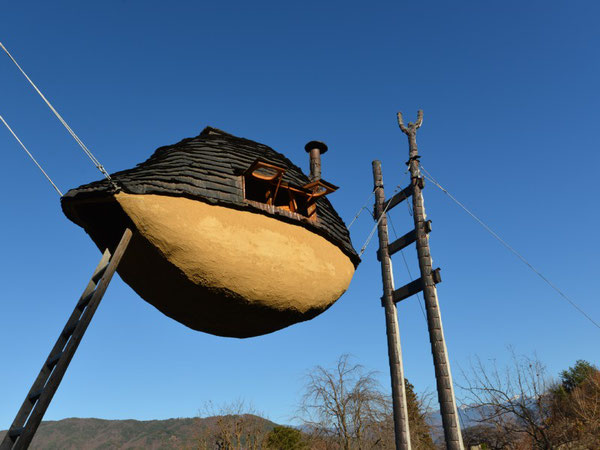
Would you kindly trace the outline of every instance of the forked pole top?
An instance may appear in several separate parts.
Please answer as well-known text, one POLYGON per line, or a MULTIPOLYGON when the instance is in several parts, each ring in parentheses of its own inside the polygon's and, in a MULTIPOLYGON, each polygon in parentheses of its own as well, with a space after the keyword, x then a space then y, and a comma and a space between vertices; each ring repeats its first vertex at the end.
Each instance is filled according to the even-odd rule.
POLYGON ((400 112, 397 113, 398 122, 399 126, 403 133, 408 134, 406 135, 416 134, 416 130, 421 127, 423 120, 423 110, 418 110, 417 116, 417 120, 415 123, 409 122, 407 126, 404 125, 402 113, 400 112))

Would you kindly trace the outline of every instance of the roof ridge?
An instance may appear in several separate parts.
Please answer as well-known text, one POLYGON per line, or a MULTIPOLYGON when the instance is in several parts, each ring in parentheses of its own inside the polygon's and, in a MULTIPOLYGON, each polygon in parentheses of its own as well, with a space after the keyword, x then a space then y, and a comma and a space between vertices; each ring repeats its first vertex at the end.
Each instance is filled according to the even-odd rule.
POLYGON ((208 126, 203 129, 203 131, 195 138, 205 138, 211 136, 222 136, 228 138, 232 138, 236 140, 251 144, 257 146, 269 149, 277 153, 279 153, 271 147, 267 145, 254 140, 243 137, 237 136, 217 128, 208 126))
POLYGON ((226 136, 237 137, 230 133, 229 133, 217 128, 209 126, 206 126, 202 131, 199 136, 200 137, 204 137, 213 134, 224 135, 226 136))

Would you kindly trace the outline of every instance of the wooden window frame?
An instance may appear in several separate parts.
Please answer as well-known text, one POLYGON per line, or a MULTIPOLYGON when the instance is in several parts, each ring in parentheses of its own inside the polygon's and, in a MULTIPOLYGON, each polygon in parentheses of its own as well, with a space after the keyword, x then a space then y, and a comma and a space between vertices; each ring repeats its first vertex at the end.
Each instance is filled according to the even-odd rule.
POLYGON ((316 199, 328 195, 339 188, 323 180, 317 180, 306 184, 302 186, 293 186, 283 180, 283 176, 287 169, 265 161, 258 158, 250 166, 242 175, 243 196, 246 202, 261 209, 282 211, 300 220, 304 219, 317 220, 316 199), (248 177, 272 185, 265 190, 265 201, 263 202, 247 198, 247 190, 246 185, 248 177), (283 190, 285 190, 289 199, 287 206, 275 205, 278 194, 283 190), (258 172, 261 168, 269 171, 273 171, 273 175, 266 175, 258 172), (304 203, 302 209, 298 205, 300 197, 304 203), (307 210, 305 215, 297 211, 301 209, 307 210))

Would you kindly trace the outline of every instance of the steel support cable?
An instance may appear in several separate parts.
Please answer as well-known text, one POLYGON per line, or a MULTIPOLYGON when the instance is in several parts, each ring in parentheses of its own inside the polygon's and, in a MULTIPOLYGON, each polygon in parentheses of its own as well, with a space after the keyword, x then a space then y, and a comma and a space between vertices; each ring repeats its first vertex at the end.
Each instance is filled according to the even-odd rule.
POLYGON ((23 143, 12 129, 0 114, 0 120, 6 127, 27 154, 43 174, 53 187, 56 191, 62 198, 63 195, 60 190, 45 171, 23 143))
POLYGON ((351 221, 347 228, 349 230, 355 222, 365 209, 369 209, 367 207, 369 202, 371 198, 374 194, 376 190, 377 189, 373 189, 373 190, 367 199, 364 204, 358 211, 351 221))
POLYGON ((489 233, 506 248, 517 257, 539 277, 554 290, 573 307, 596 327, 600 329, 600 324, 597 322, 590 316, 561 290, 540 272, 516 250, 511 246, 478 217, 467 208, 435 180, 431 174, 421 164, 420 167, 424 173, 426 178, 430 181, 443 192, 476 221, 489 233))
MULTIPOLYGON (((359 257, 361 257, 365 251, 369 244, 381 220, 385 214, 391 203, 392 202, 388 202, 385 208, 380 215, 374 226, 371 231, 361 249, 359 253, 359 257)), ((397 185, 395 189, 392 194, 392 196, 399 191, 401 185, 397 185)), ((373 194, 375 192, 376 188, 373 190, 373 194)))
POLYGON ((115 188, 116 186, 110 176, 103 166, 92 153, 76 134, 70 127, 58 112, 35 84, 29 77, 11 54, 0 41, 0 46, 39 95, 44 101, 61 123, 82 149, 96 167, 115 188))

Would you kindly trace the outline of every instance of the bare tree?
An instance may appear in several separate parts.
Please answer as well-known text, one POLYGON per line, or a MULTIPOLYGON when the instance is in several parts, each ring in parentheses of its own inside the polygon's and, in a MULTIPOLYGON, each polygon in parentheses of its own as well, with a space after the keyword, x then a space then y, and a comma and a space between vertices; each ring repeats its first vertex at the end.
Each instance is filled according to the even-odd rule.
POLYGON ((307 428, 325 444, 325 448, 339 448, 345 450, 375 448, 379 443, 379 426, 384 423, 389 411, 389 401, 380 391, 374 372, 366 372, 361 365, 351 363, 349 355, 342 355, 333 369, 327 369, 321 366, 317 366, 307 374, 306 390, 299 409, 299 417, 307 428))
MULTIPOLYGON (((341 355, 333 368, 328 369, 318 365, 307 374, 306 389, 299 410, 299 417, 312 437, 311 449, 341 449, 345 450, 362 449, 395 449, 392 405, 390 396, 383 392, 373 372, 366 371, 361 365, 353 363, 348 355, 341 355)), ((406 382, 409 419, 411 426, 411 439, 414 449, 429 449, 433 448, 429 427, 425 419, 428 412, 423 410, 424 403, 414 392, 411 384, 406 382)))
POLYGON ((473 405, 480 415, 479 423, 485 424, 502 433, 509 439, 506 448, 517 449, 525 445, 529 448, 542 449, 553 449, 556 445, 551 428, 551 398, 549 394, 551 383, 546 374, 545 367, 536 357, 517 356, 511 348, 511 364, 500 370, 495 363, 489 368, 484 365, 478 357, 472 364, 468 375, 463 372, 464 384, 462 388, 467 394, 465 402, 473 405))
POLYGON ((203 450, 258 450, 262 448, 267 435, 270 430, 265 427, 265 421, 252 405, 241 399, 228 403, 216 408, 210 401, 206 404, 201 415, 212 418, 213 422, 212 426, 201 433, 198 437, 199 447, 203 450))

